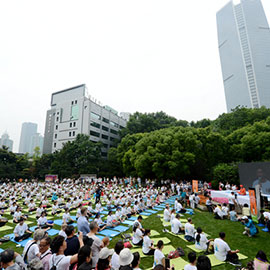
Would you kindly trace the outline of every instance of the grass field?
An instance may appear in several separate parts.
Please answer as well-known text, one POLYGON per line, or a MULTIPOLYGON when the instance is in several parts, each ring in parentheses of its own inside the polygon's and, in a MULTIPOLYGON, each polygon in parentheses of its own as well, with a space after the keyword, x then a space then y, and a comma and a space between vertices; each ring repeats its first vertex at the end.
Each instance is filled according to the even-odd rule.
MULTIPOLYGON (((214 219, 212 214, 198 210, 195 210, 195 214, 193 216, 185 215, 185 217, 192 217, 195 227, 199 226, 209 235, 208 239, 218 237, 218 233, 223 230, 226 234, 226 240, 231 248, 232 249, 239 249, 242 254, 248 256, 248 259, 241 261, 244 266, 247 262, 253 259, 259 249, 264 250, 267 254, 269 259, 270 253, 270 233, 262 232, 259 228, 259 234, 254 238, 249 238, 242 234, 244 226, 239 222, 232 222, 228 220, 218 220, 214 219)), ((144 218, 142 224, 144 228, 149 228, 158 232, 161 235, 150 237, 154 239, 152 240, 166 237, 172 242, 168 244, 175 248, 182 247, 186 253, 183 259, 187 260, 187 253, 191 251, 188 247, 190 244, 176 236, 161 231, 165 228, 157 214, 162 214, 163 210, 155 214, 144 218)), ((140 266, 143 269, 148 269, 152 267, 153 263, 153 256, 147 256, 149 257, 142 258, 140 266)), ((16 247, 16 243, 9 241, 11 242, 3 243, 0 247, 1 249, 11 248, 21 254, 24 248, 16 247)), ((213 267, 213 269, 225 270, 226 269, 235 269, 235 267, 226 263, 226 264, 213 267)), ((10 230, 4 232, 0 230, 0 236, 12 233, 15 226, 11 221, 5 225, 12 227, 10 230)), ((110 243, 110 247, 113 248, 115 243, 122 237, 120 235, 113 238, 110 243)), ((29 227, 36 225, 36 219, 30 217, 27 219, 33 223, 29 227)), ((54 229, 60 230, 60 226, 54 224, 54 229)), ((48 217, 48 219, 62 219, 58 216, 53 218, 48 217)), ((125 233, 131 233, 131 228, 125 233)), ((3 216, 10 218, 9 214, 3 216)))

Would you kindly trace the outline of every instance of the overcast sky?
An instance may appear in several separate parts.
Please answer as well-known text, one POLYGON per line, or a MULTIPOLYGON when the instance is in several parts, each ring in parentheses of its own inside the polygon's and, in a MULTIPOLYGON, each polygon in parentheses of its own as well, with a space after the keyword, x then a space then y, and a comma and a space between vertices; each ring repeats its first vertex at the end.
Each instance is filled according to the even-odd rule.
MULTIPOLYGON (((37 122, 39 132, 44 133, 46 110, 50 108, 51 93, 83 83, 87 85, 89 94, 118 111, 139 112, 149 112, 164 111, 168 114, 188 121, 206 118, 214 119, 220 114, 226 111, 225 100, 218 50, 216 23, 216 12, 226 4, 228 0, 175 0, 166 1, 153 0, 119 1, 115 0, 101 1, 80 0, 68 1, 53 0, 41 1, 16 0, 10 1, 0 0, 0 88, 1 94, 0 135, 6 130, 14 141, 13 151, 18 151, 18 147, 22 122, 37 122)), ((270 16, 270 0, 262 0, 268 19, 270 16)))

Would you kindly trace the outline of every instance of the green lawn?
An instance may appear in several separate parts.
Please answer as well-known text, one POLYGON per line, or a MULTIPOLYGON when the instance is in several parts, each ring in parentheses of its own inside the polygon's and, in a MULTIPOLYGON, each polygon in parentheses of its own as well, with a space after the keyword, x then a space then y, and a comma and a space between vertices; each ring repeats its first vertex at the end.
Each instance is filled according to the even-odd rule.
MULTIPOLYGON (((246 236, 242 235, 243 229, 244 227, 238 222, 232 222, 228 220, 218 220, 214 219, 212 214, 195 210, 195 215, 192 216, 195 226, 196 227, 200 226, 205 232, 209 234, 209 238, 214 238, 218 237, 218 233, 223 230, 226 234, 226 240, 232 249, 239 249, 241 253, 249 257, 247 260, 240 261, 245 265, 249 261, 253 259, 259 249, 264 250, 269 257, 270 253, 270 234, 261 231, 256 238, 249 238, 246 236)), ((175 248, 182 247, 186 253, 183 259, 187 260, 187 253, 191 251, 187 246, 190 244, 179 238, 168 233, 163 233, 162 231, 164 227, 159 217, 157 217, 158 213, 144 219, 142 223, 145 228, 149 228, 159 232, 160 236, 152 238, 158 238, 165 237, 171 240, 170 244, 175 248)), ((147 269, 153 266, 153 256, 141 259, 141 269, 147 269)), ((24 248, 17 248, 15 243, 10 241, 1 245, 1 249, 11 248, 21 254, 24 248)), ((235 269, 235 267, 228 264, 217 266, 212 268, 221 270, 226 269, 235 269)), ((15 226, 12 222, 5 225, 12 226, 11 230, 4 232, 0 231, 0 236, 7 234, 12 233, 15 226)), ((109 247, 113 248, 115 243, 122 237, 118 236, 113 238, 109 247)), ((33 222, 32 226, 36 225, 35 217, 28 220, 33 222)), ((60 229, 60 226, 54 225, 54 229, 60 229)), ((56 219, 60 219, 60 216, 53 218, 56 219)), ((131 228, 126 233, 131 233, 131 228)), ((186 217, 190 217, 189 215, 185 215, 186 217)), ((3 215, 5 216, 11 218, 7 215, 3 215)), ((162 214, 162 211, 158 212, 162 214)))

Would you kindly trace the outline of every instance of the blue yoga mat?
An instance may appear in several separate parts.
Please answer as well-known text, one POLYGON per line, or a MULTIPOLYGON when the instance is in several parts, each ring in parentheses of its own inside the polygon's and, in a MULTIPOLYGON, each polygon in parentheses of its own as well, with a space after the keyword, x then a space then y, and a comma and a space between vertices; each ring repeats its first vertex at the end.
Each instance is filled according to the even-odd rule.
POLYGON ((49 236, 53 236, 59 233, 59 230, 53 229, 51 229, 47 231, 49 236))
POLYGON ((150 216, 152 213, 143 212, 141 213, 139 214, 145 216, 150 216))
POLYGON ((15 236, 14 233, 10 233, 12 234, 8 234, 3 237, 9 237, 11 241, 12 240, 13 240, 15 236))
POLYGON ((267 232, 268 232, 270 231, 266 228, 265 228, 263 229, 262 230, 262 231, 267 232))
POLYGON ((110 212, 106 211, 103 211, 99 213, 106 215, 110 212))
POLYGON ((33 226, 29 228, 31 231, 35 231, 35 230, 37 227, 38 226, 33 226))
POLYGON ((4 250, 0 248, 0 253, 4 251, 4 250))
POLYGON ((265 227, 265 225, 264 224, 260 224, 260 223, 256 225, 259 227, 265 227))
POLYGON ((120 232, 124 232, 128 230, 129 228, 129 227, 118 225, 120 226, 117 226, 113 229, 120 232))
POLYGON ((122 224, 131 225, 133 225, 134 222, 129 220, 125 220, 122 224))
POLYGON ((116 236, 120 234, 120 232, 107 229, 105 229, 101 231, 100 234, 110 237, 112 237, 116 236))
POLYGON ((147 211, 146 209, 146 212, 153 213, 154 214, 158 212, 159 211, 156 211, 148 209, 147 211))
POLYGON ((134 221, 138 219, 135 217, 130 217, 128 220, 134 221))

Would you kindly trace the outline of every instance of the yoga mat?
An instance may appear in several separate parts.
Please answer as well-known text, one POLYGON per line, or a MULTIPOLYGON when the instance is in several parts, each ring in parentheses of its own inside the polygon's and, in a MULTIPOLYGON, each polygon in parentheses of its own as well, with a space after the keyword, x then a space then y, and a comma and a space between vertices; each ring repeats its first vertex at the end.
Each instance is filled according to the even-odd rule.
POLYGON ((63 222, 62 220, 58 219, 59 220, 54 220, 54 224, 59 225, 57 226, 61 226, 63 222))
POLYGON ((116 236, 120 234, 120 232, 115 231, 107 229, 104 229, 104 230, 99 233, 101 234, 109 237, 113 237, 116 236))
POLYGON ((126 220, 121 224, 132 225, 133 225, 134 222, 132 221, 126 220))
POLYGON ((158 212, 159 211, 149 210, 149 209, 145 211, 153 214, 154 214, 158 212))
POLYGON ((51 229, 47 231, 49 236, 51 236, 55 235, 59 233, 59 230, 53 229, 51 229))
POLYGON ((237 253, 239 260, 244 260, 248 258, 248 257, 243 254, 239 253, 237 253))
POLYGON ((33 226, 29 228, 31 231, 34 231, 37 227, 38 226, 33 226))
POLYGON ((168 246, 165 245, 162 251, 164 255, 168 255, 170 253, 168 252, 174 251, 177 249, 175 248, 171 245, 166 245, 168 246))
POLYGON ((221 261, 216 258, 214 254, 210 254, 212 255, 208 255, 206 256, 210 259, 211 263, 212 268, 213 267, 219 265, 225 264, 225 262, 221 261))
POLYGON ((170 262, 170 266, 174 265, 174 268, 178 270, 183 270, 185 265, 186 265, 189 263, 183 259, 180 256, 179 258, 171 259, 170 262))
POLYGON ((131 217, 127 220, 136 221, 138 219, 135 217, 131 217))
POLYGON ((160 239, 161 240, 162 240, 164 244, 165 245, 169 244, 171 241, 171 240, 165 237, 161 238, 156 238, 152 239, 154 242, 155 247, 160 239))
POLYGON ((262 231, 267 232, 268 232, 270 231, 266 228, 265 228, 263 229, 262 230, 262 231))
POLYGON ((33 238, 30 238, 26 239, 20 242, 17 242, 14 240, 11 241, 14 242, 22 246, 22 247, 26 247, 24 246, 26 245, 28 241, 33 240, 33 238))
POLYGON ((259 227, 265 227, 265 225, 260 223, 256 225, 259 227))
POLYGON ((114 227, 113 231, 114 230, 121 232, 124 232, 130 229, 129 228, 129 227, 119 225, 119 226, 114 227))
POLYGON ((147 216, 149 216, 153 214, 151 213, 143 212, 141 213, 140 214, 140 215, 147 216))
POLYGON ((13 227, 6 225, 1 227, 0 228, 0 232, 2 232, 13 229, 13 227))
POLYGON ((163 225, 164 227, 171 226, 171 223, 166 221, 163 221, 163 225))
POLYGON ((0 248, 0 253, 4 251, 4 250, 0 248))
POLYGON ((188 245, 187 247, 194 251, 198 253, 203 252, 206 250, 197 249, 195 246, 195 244, 193 245, 188 245))
POLYGON ((32 225, 34 223, 31 221, 25 221, 24 223, 28 225, 32 225))
POLYGON ((151 230, 151 236, 155 237, 153 236, 159 236, 160 234, 160 233, 154 230, 151 230))

